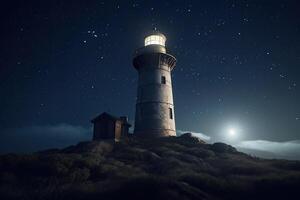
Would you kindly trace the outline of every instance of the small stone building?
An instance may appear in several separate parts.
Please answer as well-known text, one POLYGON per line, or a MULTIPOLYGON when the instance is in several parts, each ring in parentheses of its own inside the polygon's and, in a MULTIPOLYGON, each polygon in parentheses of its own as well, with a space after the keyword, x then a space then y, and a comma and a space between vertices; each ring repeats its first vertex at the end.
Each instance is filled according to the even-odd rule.
POLYGON ((128 118, 124 116, 120 117, 116 117, 105 112, 90 121, 94 124, 93 139, 94 140, 109 139, 113 139, 116 141, 120 141, 122 135, 123 136, 128 136, 129 132, 129 128, 132 126, 128 123, 128 118))

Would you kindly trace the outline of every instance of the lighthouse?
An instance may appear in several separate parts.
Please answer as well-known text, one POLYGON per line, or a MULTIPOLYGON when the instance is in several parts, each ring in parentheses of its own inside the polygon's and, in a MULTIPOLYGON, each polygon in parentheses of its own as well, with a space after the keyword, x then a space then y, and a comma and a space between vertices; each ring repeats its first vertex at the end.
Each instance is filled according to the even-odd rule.
POLYGON ((133 59, 133 65, 138 73, 138 84, 136 105, 134 134, 138 136, 176 136, 175 121, 172 85, 171 72, 174 68, 176 63, 176 58, 168 53, 165 46, 166 38, 163 34, 157 32, 145 37, 144 46, 136 50, 133 59))

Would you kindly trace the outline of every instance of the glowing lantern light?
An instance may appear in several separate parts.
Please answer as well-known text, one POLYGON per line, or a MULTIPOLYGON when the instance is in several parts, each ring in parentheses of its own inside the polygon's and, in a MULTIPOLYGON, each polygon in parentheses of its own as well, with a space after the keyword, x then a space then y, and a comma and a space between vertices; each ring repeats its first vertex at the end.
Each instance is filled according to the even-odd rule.
POLYGON ((148 36, 145 39, 145 46, 156 44, 154 45, 160 45, 165 46, 166 38, 164 35, 160 34, 156 34, 148 36))

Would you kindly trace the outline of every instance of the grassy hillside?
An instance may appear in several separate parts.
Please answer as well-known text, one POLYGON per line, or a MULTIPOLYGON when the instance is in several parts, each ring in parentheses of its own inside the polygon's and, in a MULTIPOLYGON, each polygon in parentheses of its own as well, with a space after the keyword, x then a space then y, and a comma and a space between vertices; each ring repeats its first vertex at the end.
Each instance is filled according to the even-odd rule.
POLYGON ((11 154, 0 156, 0 199, 7 199, 125 199, 170 199, 174 200, 203 199, 294 199, 299 196, 300 180, 300 161, 269 160, 252 157, 246 154, 238 152, 235 148, 222 143, 206 144, 198 139, 186 134, 179 137, 147 139, 128 138, 116 144, 112 141, 86 142, 60 150, 53 149, 28 155, 17 155, 11 154))

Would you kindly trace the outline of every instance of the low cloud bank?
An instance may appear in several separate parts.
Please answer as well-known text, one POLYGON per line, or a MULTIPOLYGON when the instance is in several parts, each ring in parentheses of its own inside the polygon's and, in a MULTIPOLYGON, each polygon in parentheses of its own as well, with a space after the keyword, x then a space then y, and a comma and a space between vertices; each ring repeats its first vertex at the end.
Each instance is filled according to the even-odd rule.
POLYGON ((63 123, 61 124, 41 126, 34 126, 19 128, 6 129, 1 131, 0 149, 0 153, 8 153, 12 152, 19 153, 24 153, 36 151, 51 148, 60 148, 65 147, 69 145, 75 144, 81 141, 91 140, 92 134, 92 129, 63 123))
POLYGON ((252 154, 260 154, 258 153, 259 151, 264 152, 269 152, 273 154, 276 158, 280 158, 295 159, 300 160, 300 141, 298 140, 293 141, 279 142, 263 140, 251 140, 247 141, 244 141, 240 142, 234 146, 238 148, 252 150, 253 150, 257 151, 252 154))
POLYGON ((179 136, 185 133, 190 133, 195 137, 197 137, 205 141, 209 141, 211 138, 211 137, 206 135, 202 133, 190 131, 182 130, 177 130, 177 135, 179 136))

